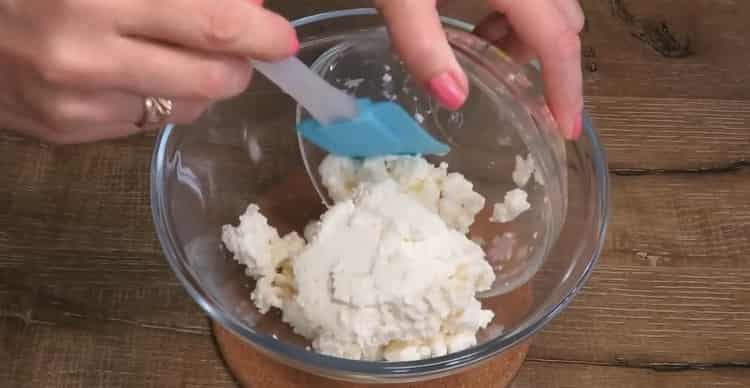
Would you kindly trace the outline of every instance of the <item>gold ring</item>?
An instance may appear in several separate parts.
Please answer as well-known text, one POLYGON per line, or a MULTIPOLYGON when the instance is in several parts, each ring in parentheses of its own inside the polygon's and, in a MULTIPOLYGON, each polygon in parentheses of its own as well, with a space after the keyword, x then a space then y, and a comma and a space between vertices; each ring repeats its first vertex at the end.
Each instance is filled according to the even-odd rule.
POLYGON ((144 109, 143 116, 134 124, 139 127, 142 128, 148 125, 156 125, 160 126, 164 124, 172 113, 174 106, 174 102, 168 98, 158 97, 153 97, 149 96, 144 99, 144 109))

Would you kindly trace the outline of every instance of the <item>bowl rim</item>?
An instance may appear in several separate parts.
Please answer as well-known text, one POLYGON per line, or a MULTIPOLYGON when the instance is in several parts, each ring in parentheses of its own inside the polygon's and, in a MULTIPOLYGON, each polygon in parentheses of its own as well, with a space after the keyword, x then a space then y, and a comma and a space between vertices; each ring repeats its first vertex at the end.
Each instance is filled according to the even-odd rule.
MULTIPOLYGON (((349 360, 308 351, 301 351, 299 346, 288 344, 248 328, 241 321, 230 315, 226 315, 215 306, 221 305, 202 290, 180 259, 185 255, 168 225, 165 211, 168 207, 162 184, 165 170, 167 144, 174 125, 169 123, 157 133, 151 164, 150 195, 152 215, 157 237, 163 252, 173 272, 190 295, 213 321, 217 322, 244 341, 263 353, 298 368, 317 374, 335 378, 380 381, 396 380, 403 381, 440 377, 480 363, 518 344, 537 332, 566 308, 588 279, 602 252, 608 222, 609 180, 605 155, 589 117, 584 110, 583 115, 583 136, 591 142, 591 156, 594 175, 593 179, 598 195, 596 209, 601 212, 598 227, 599 237, 585 267, 575 284, 559 301, 544 311, 539 312, 541 318, 530 324, 523 330, 517 330, 506 336, 501 336, 462 351, 439 357, 407 362, 394 362, 349 360)), ((312 23, 341 17, 378 15, 374 8, 353 8, 320 13, 294 20, 290 23, 296 28, 312 23)), ((455 19, 442 17, 443 23, 462 30, 472 30, 474 25, 455 19)))

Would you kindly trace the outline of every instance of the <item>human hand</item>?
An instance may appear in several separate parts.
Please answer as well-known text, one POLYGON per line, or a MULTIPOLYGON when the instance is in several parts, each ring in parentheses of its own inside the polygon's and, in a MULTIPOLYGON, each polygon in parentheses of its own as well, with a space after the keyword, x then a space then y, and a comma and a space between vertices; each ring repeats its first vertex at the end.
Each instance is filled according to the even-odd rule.
MULTIPOLYGON (((570 139, 579 138, 581 131, 581 114, 583 106, 581 61, 580 57, 581 45, 578 35, 584 25, 584 15, 577 0, 487 0, 497 12, 490 15, 477 25, 475 33, 500 47, 521 63, 525 63, 534 56, 540 58, 547 102, 563 134, 570 139)), ((436 8, 437 0, 375 0, 375 4, 386 19, 394 45, 409 69, 441 105, 449 109, 457 109, 465 102, 468 91, 468 82, 466 76, 459 66, 445 37, 436 8)))
POLYGON ((54 143, 75 143, 129 135, 141 130, 134 124, 144 115, 144 96, 157 96, 172 99, 175 105, 170 122, 188 122, 194 120, 214 101, 241 93, 249 82, 251 74, 248 58, 267 60, 281 59, 296 52, 298 43, 295 31, 285 19, 263 8, 261 0, 4 0, 0 0, 0 96, 0 127, 15 129, 54 143))

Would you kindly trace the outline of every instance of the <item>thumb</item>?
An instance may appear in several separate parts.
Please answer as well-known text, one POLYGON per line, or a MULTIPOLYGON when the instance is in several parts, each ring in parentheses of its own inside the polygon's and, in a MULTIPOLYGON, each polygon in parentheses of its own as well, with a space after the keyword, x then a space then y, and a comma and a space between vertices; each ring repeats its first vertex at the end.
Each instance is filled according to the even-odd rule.
POLYGON ((465 74, 460 67, 446 38, 436 7, 436 0, 376 0, 375 3, 386 21, 392 42, 410 72, 443 107, 452 110, 460 108, 464 103, 468 94, 468 82, 465 74))

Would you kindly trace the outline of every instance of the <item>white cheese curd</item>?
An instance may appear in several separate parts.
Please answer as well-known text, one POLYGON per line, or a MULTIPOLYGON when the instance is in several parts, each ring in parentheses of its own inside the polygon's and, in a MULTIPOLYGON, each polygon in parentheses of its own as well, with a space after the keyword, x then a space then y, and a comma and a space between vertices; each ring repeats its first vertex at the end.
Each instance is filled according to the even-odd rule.
POLYGON ((528 195, 523 189, 517 188, 506 193, 503 203, 495 203, 493 209, 493 213, 490 219, 491 222, 500 223, 505 223, 513 221, 524 212, 528 210, 531 207, 527 200, 528 195))
POLYGON ((240 216, 240 223, 236 228, 226 224, 222 230, 222 240, 227 249, 232 253, 235 260, 246 266, 246 274, 257 280, 257 285, 251 296, 260 312, 265 313, 272 307, 281 308, 284 300, 291 296, 293 281, 288 260, 300 252, 305 245, 305 241, 294 231, 281 238, 276 229, 269 225, 266 217, 261 214, 257 205, 251 204, 247 208, 245 213, 240 216))
POLYGON ((512 174, 512 178, 514 182, 519 188, 523 188, 528 182, 532 175, 535 171, 535 163, 533 158, 531 154, 529 154, 526 159, 522 158, 520 155, 516 155, 515 160, 515 168, 512 174))
POLYGON ((532 175, 533 175, 535 182, 539 185, 544 186, 544 180, 541 172, 537 167, 532 155, 529 153, 525 159, 518 154, 515 159, 515 167, 512 176, 513 180, 517 187, 521 188, 525 187, 532 175))
POLYGON ((467 233, 476 216, 485 205, 485 198, 475 191, 472 183, 459 173, 448 173, 446 162, 436 167, 423 158, 417 156, 385 157, 368 159, 363 162, 355 161, 348 158, 328 155, 318 168, 323 184, 334 202, 352 198, 358 186, 376 183, 390 178, 398 183, 402 190, 417 200, 428 209, 437 212, 447 225, 463 233, 467 233))
POLYGON ((359 162, 344 158, 328 157, 320 167, 324 184, 336 203, 305 229, 306 244, 295 232, 281 238, 255 205, 250 205, 237 227, 224 226, 223 241, 236 260, 247 266, 247 274, 258 280, 252 297, 263 314, 271 307, 280 308, 283 319, 299 334, 312 340, 312 349, 321 353, 350 359, 404 361, 435 357, 463 350, 476 344, 476 333, 493 319, 493 312, 484 309, 474 295, 490 288, 496 277, 480 246, 468 238, 465 233, 485 201, 460 174, 447 173, 447 165, 433 166, 421 157, 397 157, 373 159, 359 162))

